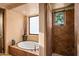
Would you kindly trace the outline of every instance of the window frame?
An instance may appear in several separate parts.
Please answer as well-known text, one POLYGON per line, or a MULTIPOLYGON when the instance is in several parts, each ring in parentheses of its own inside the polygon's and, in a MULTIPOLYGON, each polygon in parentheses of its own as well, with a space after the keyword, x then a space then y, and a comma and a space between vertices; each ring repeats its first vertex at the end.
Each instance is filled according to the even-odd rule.
POLYGON ((33 17, 39 16, 40 15, 36 15, 34 16, 29 16, 29 35, 40 35, 38 34, 34 34, 30 33, 30 18, 33 17))

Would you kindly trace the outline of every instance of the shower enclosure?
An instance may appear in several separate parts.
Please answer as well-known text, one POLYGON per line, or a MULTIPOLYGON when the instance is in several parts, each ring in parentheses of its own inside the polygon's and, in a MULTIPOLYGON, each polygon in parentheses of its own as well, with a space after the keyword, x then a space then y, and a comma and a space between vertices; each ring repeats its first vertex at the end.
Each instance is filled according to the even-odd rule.
POLYGON ((4 31, 3 28, 4 30, 3 18, 4 10, 2 9, 0 9, 0 53, 3 53, 4 51, 4 38, 3 33, 4 35, 4 31))

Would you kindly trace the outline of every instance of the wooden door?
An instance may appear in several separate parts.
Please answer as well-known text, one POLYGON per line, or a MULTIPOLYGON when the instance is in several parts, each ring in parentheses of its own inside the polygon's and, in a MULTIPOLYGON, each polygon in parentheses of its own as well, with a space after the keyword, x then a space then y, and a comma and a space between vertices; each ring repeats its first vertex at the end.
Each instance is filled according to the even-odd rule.
MULTIPOLYGON (((65 10, 64 13, 64 25, 62 26, 54 25, 54 22, 53 23, 53 41, 52 45, 53 43, 53 48, 52 48, 54 53, 57 53, 63 55, 74 55, 74 51, 75 47, 74 49, 75 42, 75 38, 74 35, 75 37, 74 32, 74 9, 68 9, 70 10, 65 10)), ((54 21, 54 19, 52 20, 54 21)))

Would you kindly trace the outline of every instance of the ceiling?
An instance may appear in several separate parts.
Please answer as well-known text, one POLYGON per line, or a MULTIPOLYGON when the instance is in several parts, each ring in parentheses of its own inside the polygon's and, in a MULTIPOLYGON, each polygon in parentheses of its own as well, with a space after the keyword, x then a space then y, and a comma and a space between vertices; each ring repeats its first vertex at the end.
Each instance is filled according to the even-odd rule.
POLYGON ((19 6, 25 4, 23 3, 0 3, 0 7, 6 9, 11 9, 19 6))
MULTIPOLYGON (((6 9, 18 12, 19 13, 24 15, 29 16, 39 15, 39 4, 37 3, 0 3, 0 7, 6 9)), ((68 6, 69 5, 71 4, 69 3, 50 3, 51 10, 52 9, 56 9, 68 6)))
POLYGON ((39 4, 37 3, 26 3, 28 4, 22 3, 0 3, 0 8, 2 8, 10 10, 15 11, 24 15, 29 16, 39 15, 39 4))
POLYGON ((28 3, 23 5, 22 5, 12 9, 12 10, 23 14, 29 16, 39 15, 39 4, 37 3, 28 3))
POLYGON ((51 3, 50 5, 52 9, 56 9, 65 7, 71 4, 69 3, 51 3))

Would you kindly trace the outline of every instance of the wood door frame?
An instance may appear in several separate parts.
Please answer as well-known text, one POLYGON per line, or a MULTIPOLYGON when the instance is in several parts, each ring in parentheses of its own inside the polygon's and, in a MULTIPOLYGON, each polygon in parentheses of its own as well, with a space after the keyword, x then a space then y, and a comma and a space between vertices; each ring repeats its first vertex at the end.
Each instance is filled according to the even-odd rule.
POLYGON ((3 14, 3 24, 2 22, 3 28, 3 47, 2 50, 3 48, 2 53, 5 53, 5 9, 1 8, 0 9, 2 10, 3 14))
POLYGON ((3 15, 3 53, 5 53, 5 9, 2 10, 4 10, 3 15))

